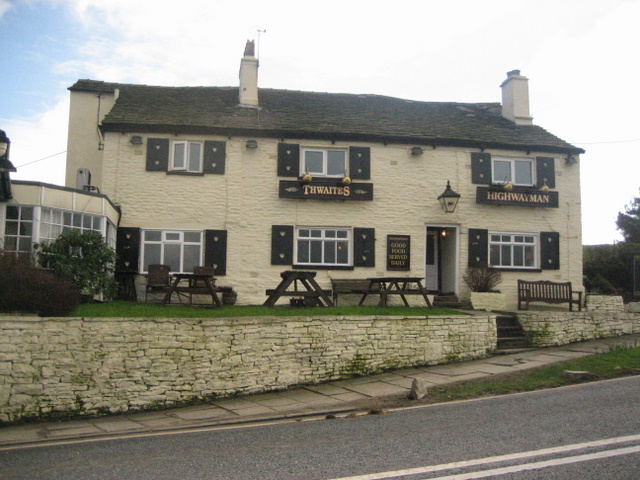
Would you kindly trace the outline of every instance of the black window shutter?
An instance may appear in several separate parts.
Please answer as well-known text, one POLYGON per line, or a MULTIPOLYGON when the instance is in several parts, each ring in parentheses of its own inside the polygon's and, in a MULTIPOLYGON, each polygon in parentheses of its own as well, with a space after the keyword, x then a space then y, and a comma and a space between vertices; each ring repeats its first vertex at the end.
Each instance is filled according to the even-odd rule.
POLYGON ((272 228, 271 265, 293 265, 293 245, 294 237, 293 226, 281 225, 273 225, 272 228))
POLYGON ((214 267, 214 273, 219 276, 226 275, 227 249, 227 230, 205 230, 205 266, 214 267))
POLYGON ((300 177, 300 146, 296 144, 278 143, 278 176, 285 177, 300 177))
POLYGON ((149 138, 147 140, 147 147, 146 170, 149 171, 168 171, 169 155, 169 147, 170 143, 169 139, 149 138))
POLYGON ((537 181, 537 185, 539 189, 546 184, 550 188, 555 188, 555 159, 552 157, 537 157, 536 159, 537 181))
POLYGON ((370 147, 349 147, 349 175, 351 179, 362 180, 370 179, 371 174, 370 161, 370 147))
POLYGON ((204 141, 203 164, 203 173, 208 174, 218 174, 223 175, 225 172, 226 148, 226 142, 220 141, 204 141))
POLYGON ((484 184, 488 185, 492 183, 491 166, 491 154, 483 152, 472 152, 471 155, 472 177, 472 183, 477 184, 484 184))
POLYGON ((354 228, 354 267, 375 267, 375 228, 354 228))
POLYGON ((488 230, 484 229, 474 229, 470 228, 468 232, 468 266, 473 267, 488 267, 488 230))
POLYGON ((540 232, 541 254, 541 269, 546 270, 556 270, 560 269, 560 261, 559 257, 560 253, 560 236, 558 232, 540 232))
POLYGON ((141 232, 140 228, 130 227, 120 227, 117 229, 116 242, 116 252, 117 256, 116 265, 116 272, 121 273, 138 273, 141 232))

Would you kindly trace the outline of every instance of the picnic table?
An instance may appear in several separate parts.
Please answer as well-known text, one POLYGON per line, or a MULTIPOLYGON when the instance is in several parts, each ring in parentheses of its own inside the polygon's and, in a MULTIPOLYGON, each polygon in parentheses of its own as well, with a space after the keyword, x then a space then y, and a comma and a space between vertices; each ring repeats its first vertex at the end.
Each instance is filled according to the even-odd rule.
POLYGON ((177 273, 172 275, 174 280, 170 285, 162 301, 162 304, 170 303, 173 293, 177 294, 179 298, 183 295, 188 295, 191 302, 193 294, 208 295, 212 296, 212 304, 218 307, 222 307, 222 303, 217 293, 214 283, 214 278, 212 274, 200 273, 177 273), (180 284, 186 280, 186 286, 180 284))
POLYGON ((284 296, 293 297, 298 297, 315 299, 316 303, 321 306, 334 306, 334 305, 327 292, 320 287, 316 281, 315 278, 317 272, 313 271, 285 271, 280 274, 281 280, 276 288, 266 290, 267 299, 263 305, 266 306, 274 306, 278 299, 284 296), (304 290, 298 288, 300 284, 304 290), (293 289, 289 288, 293 285, 293 289))
POLYGON ((394 276, 390 277, 372 277, 367 279, 369 282, 367 289, 363 294, 358 305, 363 304, 368 295, 379 295, 380 299, 377 306, 386 306, 389 295, 399 295, 403 301, 405 306, 410 307, 405 295, 421 295, 423 298, 427 307, 431 308, 432 306, 422 282, 423 278, 419 277, 394 276))

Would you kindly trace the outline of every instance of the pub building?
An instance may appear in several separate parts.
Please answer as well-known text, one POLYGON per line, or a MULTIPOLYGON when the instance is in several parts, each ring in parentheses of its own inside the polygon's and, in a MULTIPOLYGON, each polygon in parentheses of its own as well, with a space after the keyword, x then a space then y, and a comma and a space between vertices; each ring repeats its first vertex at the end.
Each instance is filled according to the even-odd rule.
MULTIPOLYGON (((468 266, 490 266, 501 270, 503 279, 498 288, 505 293, 509 308, 516 308, 516 279, 570 281, 581 289, 582 264, 579 156, 583 151, 533 124, 529 111, 528 79, 514 69, 502 84, 502 103, 423 102, 370 94, 340 94, 258 88, 258 63, 252 42, 248 42, 240 66, 240 87, 166 87, 79 80, 69 88, 71 96, 66 181, 70 189, 82 183, 108 197, 121 212, 117 230, 118 276, 136 286, 137 298, 144 301, 145 279, 149 264, 169 264, 172 273, 189 273, 198 265, 214 267, 217 286, 232 286, 238 293, 238 304, 263 304, 266 290, 274 288, 286 270, 312 270, 320 287, 330 289, 332 280, 392 276, 421 277, 429 293, 469 298, 470 290, 462 279, 468 266)), ((359 300, 346 296, 339 304, 359 300)))

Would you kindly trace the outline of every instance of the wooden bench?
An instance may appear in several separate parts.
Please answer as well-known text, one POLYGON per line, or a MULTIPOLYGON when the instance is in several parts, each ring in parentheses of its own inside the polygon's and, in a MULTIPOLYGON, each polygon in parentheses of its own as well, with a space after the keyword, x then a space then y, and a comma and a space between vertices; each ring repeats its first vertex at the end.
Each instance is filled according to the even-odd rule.
POLYGON ((573 291, 571 282, 533 281, 518 280, 518 310, 522 310, 521 305, 523 301, 526 306, 525 310, 528 310, 530 302, 537 301, 555 304, 565 303, 569 303, 569 310, 573 311, 573 304, 577 304, 579 312, 581 311, 582 301, 582 292, 578 291, 573 291), (578 298, 573 297, 577 294, 578 298))
POLYGON ((370 283, 370 279, 331 279, 331 285, 332 287, 331 291, 334 304, 337 305, 338 297, 341 294, 359 294, 361 295, 368 291, 370 283))

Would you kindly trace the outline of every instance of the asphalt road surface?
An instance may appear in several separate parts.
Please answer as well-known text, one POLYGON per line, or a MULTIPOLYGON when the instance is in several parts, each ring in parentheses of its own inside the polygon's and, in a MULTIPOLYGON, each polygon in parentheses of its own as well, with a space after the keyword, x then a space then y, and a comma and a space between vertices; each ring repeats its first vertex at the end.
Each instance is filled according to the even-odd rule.
POLYGON ((388 414, 193 432, 176 432, 169 434, 0 450, 0 480, 74 480, 78 479, 125 480, 377 480, 381 479, 410 480, 436 479, 440 480, 485 479, 518 480, 542 479, 565 480, 640 480, 640 376, 524 394, 393 411, 388 414))

